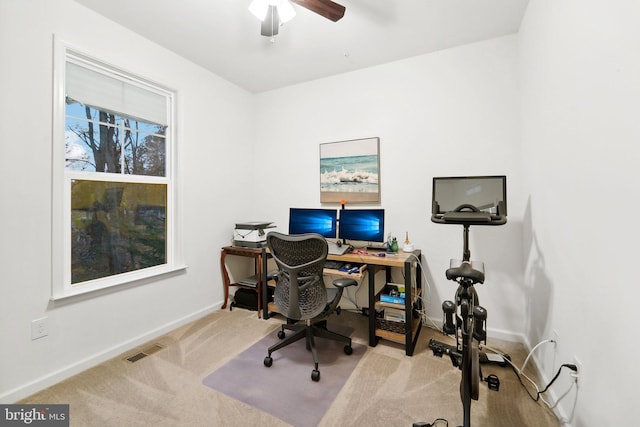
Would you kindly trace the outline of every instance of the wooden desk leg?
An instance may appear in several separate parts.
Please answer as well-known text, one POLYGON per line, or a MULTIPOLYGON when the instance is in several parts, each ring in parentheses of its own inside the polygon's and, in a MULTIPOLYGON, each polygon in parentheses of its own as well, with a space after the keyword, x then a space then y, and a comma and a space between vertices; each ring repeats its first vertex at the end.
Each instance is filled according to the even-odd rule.
POLYGON ((255 264, 255 270, 257 273, 257 281, 256 285, 257 299, 257 307, 258 317, 261 318, 262 312, 261 314, 262 304, 262 281, 263 273, 262 269, 263 265, 262 259, 262 255, 258 255, 255 264))
POLYGON ((225 260, 227 253, 223 250, 221 254, 220 263, 220 267, 223 274, 224 297, 224 302, 220 309, 226 309, 227 303, 229 296, 229 289, 230 279, 226 267, 225 260))

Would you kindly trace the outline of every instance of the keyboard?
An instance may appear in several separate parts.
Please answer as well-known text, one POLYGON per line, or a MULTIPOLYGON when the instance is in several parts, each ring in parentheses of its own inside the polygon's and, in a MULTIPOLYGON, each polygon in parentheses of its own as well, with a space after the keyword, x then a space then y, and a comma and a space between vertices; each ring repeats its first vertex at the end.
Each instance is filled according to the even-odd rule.
POLYGON ((324 268, 328 269, 339 270, 344 264, 344 262, 331 260, 326 260, 324 266, 324 268))

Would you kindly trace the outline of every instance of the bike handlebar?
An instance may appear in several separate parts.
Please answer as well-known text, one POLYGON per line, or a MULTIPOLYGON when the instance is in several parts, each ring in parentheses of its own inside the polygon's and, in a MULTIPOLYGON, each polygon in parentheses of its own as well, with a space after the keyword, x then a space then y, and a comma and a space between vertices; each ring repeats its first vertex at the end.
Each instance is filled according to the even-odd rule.
POLYGON ((507 218, 503 211, 505 211, 503 202, 499 202, 497 206, 497 213, 491 213, 482 211, 475 206, 470 204, 464 204, 457 206, 453 211, 441 212, 437 202, 433 202, 431 219, 433 223, 448 224, 475 225, 502 225, 507 222, 507 218))

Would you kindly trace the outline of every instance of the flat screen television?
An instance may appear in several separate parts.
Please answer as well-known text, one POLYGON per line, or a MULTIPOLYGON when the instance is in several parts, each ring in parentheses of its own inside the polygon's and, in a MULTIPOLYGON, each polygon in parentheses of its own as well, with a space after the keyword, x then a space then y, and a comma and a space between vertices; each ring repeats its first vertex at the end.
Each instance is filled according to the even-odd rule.
POLYGON ((345 241, 349 241, 385 242, 384 229, 384 209, 340 209, 339 226, 339 237, 345 241))
POLYGON ((337 238, 337 209, 307 208, 290 208, 289 219, 289 234, 295 234, 316 233, 321 235, 326 238, 337 238))
POLYGON ((470 176, 468 177, 434 177, 432 193, 432 221, 439 223, 454 223, 458 224, 472 223, 492 225, 500 225, 506 223, 507 205, 506 176, 470 176))

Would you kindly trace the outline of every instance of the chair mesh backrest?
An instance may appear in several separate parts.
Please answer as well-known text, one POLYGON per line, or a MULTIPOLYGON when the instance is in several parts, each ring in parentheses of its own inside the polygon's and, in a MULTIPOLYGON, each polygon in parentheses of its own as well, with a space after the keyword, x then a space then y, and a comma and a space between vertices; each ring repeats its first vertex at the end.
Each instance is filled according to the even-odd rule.
POLYGON ((311 319, 317 316, 325 309, 327 302, 327 294, 323 278, 323 270, 328 251, 328 246, 324 237, 318 234, 287 235, 271 231, 267 236, 267 242, 270 252, 278 267, 279 273, 274 293, 274 301, 280 313, 288 318, 296 320, 304 320, 311 319))

